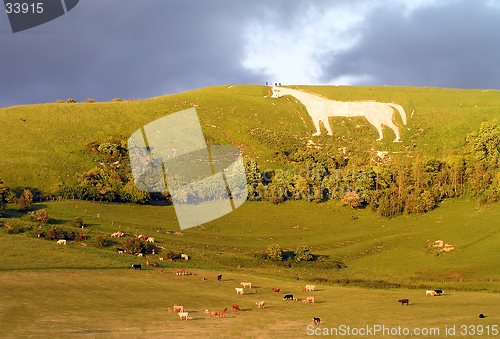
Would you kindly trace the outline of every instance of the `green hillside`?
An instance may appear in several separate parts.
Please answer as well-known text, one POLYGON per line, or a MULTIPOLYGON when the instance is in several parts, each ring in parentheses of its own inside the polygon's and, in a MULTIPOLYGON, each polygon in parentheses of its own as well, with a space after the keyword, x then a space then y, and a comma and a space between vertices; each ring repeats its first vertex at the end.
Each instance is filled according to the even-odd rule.
POLYGON ((377 130, 363 118, 330 118, 335 135, 311 137, 314 127, 302 104, 291 97, 276 99, 269 97, 269 87, 249 85, 245 86, 223 86, 208 88, 146 100, 104 103, 60 103, 10 107, 0 109, 0 176, 10 188, 30 188, 53 193, 58 185, 67 178, 96 166, 93 155, 85 151, 83 146, 93 141, 100 141, 111 136, 125 139, 142 126, 168 114, 195 106, 208 143, 232 144, 241 148, 244 154, 257 160, 262 167, 276 167, 276 152, 281 142, 305 148, 310 139, 318 146, 336 150, 332 157, 355 157, 369 160, 379 151, 389 151, 389 155, 394 159, 419 156, 434 156, 439 158, 462 151, 467 133, 479 128, 481 122, 495 120, 500 112, 500 92, 495 91, 400 87, 368 87, 304 86, 298 87, 336 100, 373 100, 399 103, 405 108, 408 118, 407 129, 401 128, 402 143, 393 143, 394 135, 390 129, 384 129, 384 140, 377 142, 377 130))

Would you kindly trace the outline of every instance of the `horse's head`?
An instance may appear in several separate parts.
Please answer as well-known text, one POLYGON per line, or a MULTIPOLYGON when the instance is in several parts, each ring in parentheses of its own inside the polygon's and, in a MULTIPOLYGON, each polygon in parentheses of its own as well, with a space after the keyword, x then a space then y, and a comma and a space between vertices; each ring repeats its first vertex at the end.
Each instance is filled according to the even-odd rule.
POLYGON ((273 93, 271 97, 274 98, 278 98, 281 96, 279 95, 280 91, 279 87, 272 86, 274 87, 272 87, 273 93))

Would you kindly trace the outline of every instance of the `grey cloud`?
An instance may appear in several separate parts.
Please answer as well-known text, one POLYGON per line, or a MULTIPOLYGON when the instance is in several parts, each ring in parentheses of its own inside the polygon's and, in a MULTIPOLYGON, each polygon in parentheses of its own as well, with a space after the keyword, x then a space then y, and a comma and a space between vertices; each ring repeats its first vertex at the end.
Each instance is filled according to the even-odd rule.
POLYGON ((498 35, 500 28, 500 9, 482 4, 481 2, 464 2, 444 3, 438 6, 423 7, 414 11, 407 17, 400 15, 403 11, 401 7, 378 7, 370 13, 357 32, 360 36, 359 42, 351 48, 322 60, 323 72, 320 82, 328 82, 340 76, 359 76, 368 75, 370 79, 357 81, 354 85, 426 86, 463 88, 493 88, 500 89, 500 71, 497 65, 500 59, 500 47, 498 35))

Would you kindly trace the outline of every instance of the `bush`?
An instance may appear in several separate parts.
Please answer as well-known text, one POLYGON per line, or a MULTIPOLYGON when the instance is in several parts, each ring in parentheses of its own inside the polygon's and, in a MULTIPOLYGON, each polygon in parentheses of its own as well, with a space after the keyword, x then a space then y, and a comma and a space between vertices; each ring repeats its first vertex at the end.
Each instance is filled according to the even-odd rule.
POLYGON ((32 221, 37 222, 47 223, 50 220, 50 216, 48 212, 44 209, 29 213, 29 217, 30 216, 32 221))
POLYGON ((124 241, 122 247, 129 253, 133 254, 142 253, 146 252, 147 248, 147 247, 146 243, 141 240, 137 238, 129 238, 124 241))
POLYGON ((311 253, 309 248, 305 246, 299 246, 296 250, 295 252, 294 259, 295 262, 305 261, 309 261, 313 259, 313 257, 311 253))
POLYGON ((162 254, 168 259, 176 259, 178 256, 172 249, 168 249, 162 254))
POLYGON ((82 218, 80 217, 76 217, 74 220, 74 225, 79 228, 83 228, 84 227, 84 223, 82 218))
POLYGON ((269 259, 277 261, 282 261, 283 259, 283 252, 281 248, 278 244, 275 244, 268 247, 266 252, 269 259))
POLYGON ((69 98, 66 100, 66 103, 76 103, 76 100, 69 98))
POLYGON ((18 210, 26 211, 31 210, 33 202, 33 195, 30 190, 24 190, 21 196, 18 201, 18 205, 19 204, 18 210))
POLYGON ((17 234, 22 233, 24 232, 24 228, 20 226, 16 225, 17 226, 13 226, 8 230, 8 234, 17 234))
POLYGON ((118 102, 123 101, 119 98, 115 98, 111 100, 114 102, 118 102))
POLYGON ((101 235, 97 235, 94 240, 94 244, 99 247, 103 247, 107 246, 108 242, 108 240, 103 236, 101 235))
POLYGON ((59 99, 58 100, 57 98, 56 103, 64 103, 64 101, 59 99))
POLYGON ((344 205, 348 205, 352 208, 356 208, 361 206, 363 201, 363 200, 356 192, 352 191, 350 192, 346 192, 343 196, 341 200, 341 201, 344 205))
POLYGON ((66 239, 67 235, 60 227, 56 227, 49 229, 45 234, 45 238, 49 240, 55 240, 66 239))
POLYGON ((96 101, 94 99, 88 98, 87 99, 85 102, 86 103, 95 103, 96 101))

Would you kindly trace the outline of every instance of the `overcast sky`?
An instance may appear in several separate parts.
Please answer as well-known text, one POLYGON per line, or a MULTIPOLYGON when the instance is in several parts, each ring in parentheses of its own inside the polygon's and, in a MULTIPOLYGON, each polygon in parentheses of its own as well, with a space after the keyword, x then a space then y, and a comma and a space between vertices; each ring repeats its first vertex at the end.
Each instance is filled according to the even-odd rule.
POLYGON ((260 0, 82 0, 72 11, 46 24, 18 33, 12 33, 6 13, 0 14, 0 107, 65 100, 71 98, 81 101, 92 98, 98 101, 109 101, 114 98, 145 98, 181 92, 213 85, 263 84, 267 81, 285 84, 426 86, 460 88, 500 89, 500 2, 489 2, 422 0, 326 1, 260 0))

